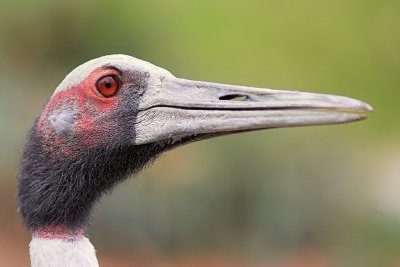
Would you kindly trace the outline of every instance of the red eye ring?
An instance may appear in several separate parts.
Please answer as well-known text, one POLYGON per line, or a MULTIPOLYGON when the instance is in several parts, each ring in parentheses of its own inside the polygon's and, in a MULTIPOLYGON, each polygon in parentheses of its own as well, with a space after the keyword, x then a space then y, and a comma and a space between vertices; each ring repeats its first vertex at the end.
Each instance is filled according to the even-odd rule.
POLYGON ((96 88, 99 93, 103 96, 108 98, 114 96, 115 96, 119 89, 120 85, 120 83, 116 76, 110 75, 109 76, 105 76, 99 79, 96 84, 96 88))

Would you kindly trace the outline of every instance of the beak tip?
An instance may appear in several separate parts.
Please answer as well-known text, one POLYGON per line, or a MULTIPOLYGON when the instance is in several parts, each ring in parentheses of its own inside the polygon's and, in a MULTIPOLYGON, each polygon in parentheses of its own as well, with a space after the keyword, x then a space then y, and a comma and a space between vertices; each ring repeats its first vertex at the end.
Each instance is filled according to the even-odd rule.
POLYGON ((355 101, 359 102, 354 106, 357 106, 356 109, 357 110, 360 112, 365 112, 367 113, 372 112, 374 111, 373 107, 369 104, 365 102, 357 100, 355 101))
POLYGON ((368 119, 368 115, 364 114, 360 115, 359 114, 359 119, 357 120, 364 120, 368 119))
POLYGON ((371 105, 364 102, 361 102, 361 106, 360 109, 361 111, 369 113, 374 111, 374 109, 371 105))
POLYGON ((370 105, 366 103, 365 102, 365 107, 366 111, 371 112, 375 111, 374 110, 374 108, 370 105))
POLYGON ((357 114, 358 118, 355 120, 359 120, 359 121, 368 119, 368 113, 370 113, 374 111, 373 107, 367 103, 363 102, 360 101, 360 104, 358 109, 360 113, 357 114))

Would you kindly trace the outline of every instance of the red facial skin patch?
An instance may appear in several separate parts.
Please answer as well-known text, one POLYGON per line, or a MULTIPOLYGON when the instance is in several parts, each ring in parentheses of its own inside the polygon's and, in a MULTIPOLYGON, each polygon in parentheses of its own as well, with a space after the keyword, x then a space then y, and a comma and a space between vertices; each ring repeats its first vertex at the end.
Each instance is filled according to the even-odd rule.
POLYGON ((100 68, 95 70, 85 79, 78 84, 72 87, 56 93, 50 100, 42 113, 38 123, 38 129, 39 133, 44 139, 44 145, 46 150, 53 154, 61 156, 67 156, 82 148, 87 148, 99 142, 105 134, 104 129, 115 127, 115 125, 106 125, 113 123, 112 120, 106 121, 103 119, 112 112, 118 104, 118 94, 113 97, 103 97, 97 90, 96 85, 97 81, 103 77, 110 75, 119 77, 120 73, 116 69, 110 68, 100 68), (50 116, 56 116, 60 111, 70 112, 77 116, 72 123, 71 131, 63 135, 57 134, 56 130, 50 122, 50 116))
POLYGON ((69 240, 71 241, 84 236, 84 231, 82 228, 74 229, 69 229, 64 226, 45 226, 47 227, 42 227, 33 233, 34 236, 38 238, 49 239, 58 239, 69 240))

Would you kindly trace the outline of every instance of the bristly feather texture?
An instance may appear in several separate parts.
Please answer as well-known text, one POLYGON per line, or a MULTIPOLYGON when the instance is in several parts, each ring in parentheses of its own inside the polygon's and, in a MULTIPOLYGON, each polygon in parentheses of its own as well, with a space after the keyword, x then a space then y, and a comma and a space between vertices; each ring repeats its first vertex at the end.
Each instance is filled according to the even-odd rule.
POLYGON ((41 137, 36 134, 36 122, 28 137, 21 163, 21 169, 19 177, 19 209, 27 229, 36 230, 41 226, 54 225, 63 225, 70 228, 85 228, 89 222, 91 211, 94 205, 101 195, 108 192, 118 183, 124 180, 130 175, 138 172, 147 164, 151 162, 162 152, 163 147, 155 144, 136 146, 129 144, 114 144, 102 145, 88 149, 84 152, 72 158, 59 158, 53 157, 44 150, 41 137))
POLYGON ((52 157, 44 150, 41 138, 36 132, 36 122, 30 133, 26 144, 26 148, 22 158, 19 180, 19 209, 27 229, 35 230, 42 226, 51 225, 62 225, 72 228, 83 228, 87 226, 92 208, 101 195, 110 191, 116 184, 125 179, 130 175, 136 173, 153 160, 162 152, 162 147, 154 144, 139 146, 133 146, 129 144, 109 144, 91 148, 75 157, 71 158, 58 158, 52 157))

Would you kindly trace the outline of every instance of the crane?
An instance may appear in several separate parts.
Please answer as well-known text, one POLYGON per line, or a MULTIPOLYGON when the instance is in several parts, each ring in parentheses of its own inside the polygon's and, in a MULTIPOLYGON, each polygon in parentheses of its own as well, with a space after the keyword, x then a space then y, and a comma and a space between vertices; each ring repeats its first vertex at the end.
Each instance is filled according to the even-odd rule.
POLYGON ((367 104, 348 97, 294 91, 276 90, 189 80, 175 77, 167 70, 127 55, 108 55, 88 61, 70 72, 54 91, 41 113, 35 120, 26 140, 18 177, 18 208, 26 228, 32 232, 32 238, 29 247, 32 266, 98 266, 94 248, 85 235, 94 207, 102 195, 112 190, 115 185, 136 174, 164 152, 189 143, 223 135, 255 130, 285 127, 344 123, 365 119, 372 108, 367 104))

